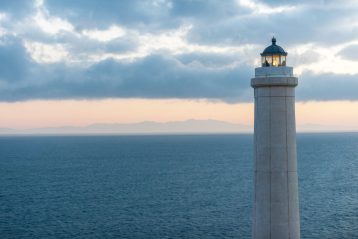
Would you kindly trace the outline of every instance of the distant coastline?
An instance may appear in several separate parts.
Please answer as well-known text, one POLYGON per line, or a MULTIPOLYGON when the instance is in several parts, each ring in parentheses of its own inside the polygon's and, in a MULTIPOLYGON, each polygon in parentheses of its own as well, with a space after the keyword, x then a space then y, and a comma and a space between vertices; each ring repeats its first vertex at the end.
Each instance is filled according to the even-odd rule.
MULTIPOLYGON (((115 123, 105 124, 107 123, 92 124, 87 126, 79 127, 73 126, 53 127, 26 129, 22 129, 0 128, 0 135, 4 136, 9 135, 162 135, 173 134, 177 135, 188 134, 242 134, 253 133, 253 128, 249 125, 238 124, 215 120, 197 120, 192 119, 183 121, 161 122, 147 121, 135 123, 129 123, 125 124, 119 123, 115 123)), ((357 130, 333 126, 328 126, 312 124, 306 124, 304 125, 298 125, 297 131, 301 133, 318 133, 351 132, 357 132, 357 130)))
POLYGON ((147 121, 135 123, 123 124, 119 123, 109 124, 93 124, 82 127, 67 126, 61 127, 52 127, 29 129, 20 129, 0 128, 0 135, 127 135, 150 134, 192 134, 231 133, 252 133, 252 126, 237 124, 214 120, 192 120, 168 122, 163 123, 151 121, 147 121))

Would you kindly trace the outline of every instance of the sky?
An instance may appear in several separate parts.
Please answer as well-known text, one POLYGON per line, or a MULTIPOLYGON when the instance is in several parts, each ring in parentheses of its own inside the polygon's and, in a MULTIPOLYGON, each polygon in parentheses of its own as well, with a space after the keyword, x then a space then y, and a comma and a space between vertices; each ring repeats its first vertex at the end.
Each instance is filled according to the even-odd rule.
POLYGON ((70 125, 81 126, 96 123, 126 123, 146 121, 166 122, 193 119, 213 119, 253 126, 253 90, 250 86, 250 79, 254 74, 254 68, 259 66, 261 52, 269 44, 273 35, 277 38, 277 44, 282 46, 288 53, 287 64, 294 67, 294 73, 299 77, 299 85, 296 89, 296 111, 298 127, 321 125, 336 130, 358 130, 358 14, 358 0, 336 0, 185 0, 76 0, 0 0, 0 128, 15 128, 19 129, 70 125))

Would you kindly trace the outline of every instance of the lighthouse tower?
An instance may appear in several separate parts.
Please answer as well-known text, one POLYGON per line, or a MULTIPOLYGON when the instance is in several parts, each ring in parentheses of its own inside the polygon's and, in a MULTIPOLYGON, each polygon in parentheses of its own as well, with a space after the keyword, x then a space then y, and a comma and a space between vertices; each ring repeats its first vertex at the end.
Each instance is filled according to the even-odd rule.
POLYGON ((254 89, 255 101, 254 144, 254 172, 253 239, 300 239, 300 226, 298 192, 296 149, 295 106, 295 88, 298 83, 298 79, 293 76, 293 68, 286 66, 286 62, 287 52, 281 47, 276 44, 276 39, 272 37, 272 45, 268 46, 261 54, 261 67, 255 68, 255 78, 251 79, 251 85, 254 89))

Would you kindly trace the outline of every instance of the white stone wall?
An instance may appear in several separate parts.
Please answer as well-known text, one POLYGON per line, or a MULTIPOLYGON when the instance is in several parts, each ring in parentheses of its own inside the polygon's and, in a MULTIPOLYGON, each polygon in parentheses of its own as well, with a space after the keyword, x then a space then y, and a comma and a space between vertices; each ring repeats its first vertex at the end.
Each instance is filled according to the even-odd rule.
POLYGON ((261 67, 255 68, 255 77, 267 77, 280 76, 284 76, 293 77, 293 67, 281 66, 279 67, 261 67))
POLYGON ((298 199, 297 165, 296 154, 295 104, 295 93, 294 88, 297 84, 297 78, 287 76, 283 76, 281 80, 279 79, 274 80, 272 86, 268 78, 262 79, 254 78, 251 83, 255 91, 255 113, 254 146, 254 191, 253 226, 253 239, 262 239, 296 239, 300 238, 299 206, 298 199), (278 85, 274 83, 281 82, 278 85))

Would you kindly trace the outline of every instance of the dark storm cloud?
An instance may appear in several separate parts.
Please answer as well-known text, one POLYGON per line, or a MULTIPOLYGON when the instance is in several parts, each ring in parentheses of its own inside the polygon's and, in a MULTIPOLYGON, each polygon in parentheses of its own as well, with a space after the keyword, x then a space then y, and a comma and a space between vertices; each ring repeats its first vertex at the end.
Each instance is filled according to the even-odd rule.
POLYGON ((315 100, 319 101, 322 100, 358 100, 358 74, 353 75, 345 74, 335 74, 331 73, 321 74, 315 74, 311 72, 304 72, 299 79, 299 87, 297 87, 297 99, 302 101, 315 100))
MULTIPOLYGON (((242 66, 226 69, 212 69, 183 63, 172 57, 157 55, 152 55, 137 61, 130 63, 119 62, 112 59, 108 59, 86 68, 77 68, 60 64, 54 64, 40 65, 30 60, 20 47, 16 45, 16 50, 22 55, 18 57, 22 62, 20 69, 11 69, 12 74, 6 72, 1 74, 0 87, 0 100, 7 101, 13 101, 35 99, 48 99, 81 98, 90 99, 114 97, 131 98, 135 97, 142 98, 199 98, 218 99, 233 102, 240 100, 250 100, 245 93, 249 87, 248 79, 251 73, 250 67, 242 66), (1 81, 8 82, 11 87, 1 87, 1 81), (14 78, 18 78, 18 82, 13 81, 14 78)), ((1 51, 5 49, 0 47, 0 60, 4 61, 8 56, 9 50, 1 51)))
POLYGON ((309 0, 261 0, 258 2, 261 2, 267 4, 271 6, 293 5, 302 4, 306 4, 317 5, 324 4, 326 5, 337 4, 337 2, 343 3, 347 0, 336 1, 338 0, 313 0, 315 1, 309 0))
POLYGON ((240 13, 241 10, 234 0, 221 1, 219 5, 217 0, 198 0, 194 1, 190 0, 183 0, 181 1, 171 1, 171 5, 170 12, 171 16, 183 18, 184 17, 188 17, 196 19, 202 19, 208 21, 216 21, 220 19, 231 17, 235 16, 240 13))
POLYGON ((235 62, 242 60, 241 57, 234 54, 229 54, 207 53, 188 53, 186 54, 181 54, 176 56, 176 60, 177 59, 184 64, 199 64, 208 67, 218 68, 219 67, 224 67, 235 62))
MULTIPOLYGON (((66 20, 74 26, 74 31, 60 31, 55 34, 48 34, 31 21, 34 15, 34 1, 10 1, 0 1, 0 11, 10 17, 0 21, 0 95, 0 101, 14 101, 36 99, 92 99, 113 97, 128 98, 205 98, 211 100, 223 100, 227 102, 252 101, 252 90, 249 84, 255 67, 252 63, 255 56, 252 52, 236 55, 232 53, 195 52, 195 50, 181 54, 174 54, 167 50, 159 48, 151 51, 145 57, 133 59, 129 62, 109 59, 89 64, 86 60, 92 54, 120 54, 134 52, 143 44, 138 37, 144 34, 155 36, 168 30, 174 31, 184 25, 192 25, 186 39, 189 44, 204 44, 217 47, 233 45, 252 44, 268 45, 270 37, 274 34, 278 37, 278 43, 287 48, 307 43, 311 43, 325 47, 354 40, 358 38, 358 28, 355 23, 356 8, 351 1, 346 4, 335 1, 253 1, 271 11, 278 7, 290 7, 284 11, 271 14, 254 13, 258 8, 252 9, 239 5, 233 0, 222 1, 208 0, 139 0, 104 1, 94 0, 50 0, 44 1, 43 14, 66 20), (71 65, 65 61, 49 64, 35 62, 24 46, 27 41, 48 44, 62 44, 74 59, 84 60, 84 64, 71 65), (127 31, 125 35, 106 42, 101 42, 87 37, 83 34, 84 30, 99 29, 105 30, 114 25, 119 25, 127 31), (25 27, 13 19, 26 19, 30 22, 25 27), (1 36, 2 28, 9 31, 1 36)), ((309 100, 358 100, 358 83, 357 75, 319 74, 305 72, 300 77, 300 83, 297 89, 297 98, 302 101, 309 100)), ((294 55, 289 53, 289 60, 294 66, 319 61, 320 55, 314 50, 294 55)), ((336 56, 357 61, 358 46, 354 45, 344 49, 336 56)))
POLYGON ((216 44, 262 43, 262 39, 269 37, 273 34, 280 36, 288 45, 300 43, 315 42, 323 44, 335 43, 357 37, 358 33, 358 27, 347 31, 338 24, 346 24, 356 12, 356 8, 350 6, 349 2, 331 1, 284 1, 253 1, 258 4, 267 4, 266 8, 289 7, 286 10, 272 14, 250 14, 252 10, 237 4, 238 1, 230 0, 225 1, 209 0, 183 0, 179 1, 167 0, 125 0, 117 1, 79 0, 75 1, 67 0, 60 1, 52 0, 46 0, 45 4, 49 12, 67 19, 79 29, 94 27, 103 29, 112 24, 120 24, 143 31, 158 31, 177 27, 184 23, 194 24, 189 36, 190 42, 216 44))
POLYGON ((125 53, 133 51, 137 49, 139 43, 138 43, 137 39, 130 37, 125 37, 117 38, 107 42, 100 42, 96 40, 83 37, 74 37, 71 35, 66 36, 56 42, 60 43, 65 44, 70 41, 72 43, 66 47, 73 55, 83 54, 98 53, 111 53, 115 54, 120 53, 125 53))
POLYGON ((339 52, 339 55, 349 60, 358 61, 358 45, 353 45, 349 46, 343 49, 339 52))
MULTIPOLYGON (((44 5, 50 14, 67 20, 74 25, 77 31, 91 28, 106 29, 113 24, 117 24, 143 32, 154 32, 177 28, 185 23, 194 25, 188 37, 191 42, 211 44, 232 44, 253 43, 262 44, 263 40, 275 34, 289 46, 295 44, 313 42, 321 44, 330 44, 356 38, 358 34, 358 26, 349 28, 348 24, 354 21, 357 6, 351 1, 330 1, 326 0, 314 1, 290 1, 286 0, 276 1, 252 1, 257 4, 266 4, 266 8, 288 7, 288 9, 272 14, 250 14, 256 9, 250 9, 244 6, 240 6, 236 0, 219 1, 215 0, 182 0, 178 1, 168 0, 123 0, 119 1, 111 0, 102 1, 96 0, 64 0, 60 1, 54 0, 45 0, 44 5)), ((34 3, 33 1, 14 1, 6 0, 2 3, 4 11, 17 12, 34 3)))
POLYGON ((240 9, 234 0, 219 1, 215 0, 182 0, 178 1, 168 0, 129 0, 113 1, 83 0, 71 1, 73 0, 64 0, 60 1, 54 0, 48 0, 44 3, 51 13, 58 15, 70 20, 73 24, 80 28, 87 27, 92 27, 103 28, 110 24, 116 23, 138 28, 142 30, 156 30, 177 27, 182 23, 188 20, 194 21, 198 19, 208 21, 216 21, 223 18, 232 17, 239 13, 240 9))
POLYGON ((190 41, 208 44, 226 44, 237 45, 243 43, 253 43, 260 44, 273 35, 277 36, 279 40, 285 42, 286 46, 309 43, 313 42, 324 45, 329 45, 333 43, 339 43, 343 41, 347 41, 358 37, 358 27, 350 27, 346 25, 353 20, 351 18, 356 12, 355 8, 346 8, 334 7, 326 8, 324 4, 321 5, 313 7, 309 5, 291 5, 295 8, 274 14, 266 14, 237 15, 234 17, 229 17, 208 25, 205 21, 197 21, 189 35, 190 41))
POLYGON ((18 81, 22 81, 26 79, 29 72, 29 65, 33 64, 31 57, 27 53, 22 44, 20 40, 12 37, 7 37, 2 39, 2 44, 0 44, 0 81, 6 82, 9 84, 17 84, 18 81))
POLYGON ((0 3, 0 12, 5 12, 10 15, 13 19, 15 19, 23 17, 27 15, 34 10, 34 1, 28 0, 1 0, 0 3))
POLYGON ((68 20, 79 30, 86 28, 96 28, 103 29, 112 24, 119 24, 138 28, 144 31, 158 29, 165 29, 169 27, 178 27, 180 23, 173 19, 169 18, 168 15, 170 10, 165 1, 133 0, 119 0, 121 1, 111 0, 102 1, 94 0, 75 0, 77 1, 67 0, 58 1, 56 0, 46 0, 45 5, 52 14, 58 15, 68 20))
MULTIPOLYGON (((214 100, 223 100, 227 102, 248 102, 252 100, 252 90, 250 86, 250 79, 253 75, 253 66, 244 64, 229 68, 221 68, 224 58, 214 54, 201 56, 197 53, 176 56, 152 55, 137 61, 125 63, 110 59, 105 60, 86 68, 81 68, 60 64, 50 64, 42 65, 34 62, 27 54, 23 47, 18 41, 11 39, 4 45, 0 47, 0 61, 4 63, 0 70, 0 101, 17 101, 35 99, 62 99, 66 98, 79 99, 93 99, 114 97, 127 98, 184 98, 195 99, 204 98, 214 100)), ((358 100, 358 75, 322 74, 314 74, 310 72, 305 72, 300 76, 297 91, 297 97, 299 101, 316 100, 358 100)))
MULTIPOLYGON (((276 6, 274 7, 285 5, 283 6, 296 5, 302 3, 308 2, 311 1, 312 3, 312 0, 260 0, 262 1, 257 1, 266 4, 270 6, 276 6)), ((316 2, 322 2, 325 0, 316 0, 316 2)))

